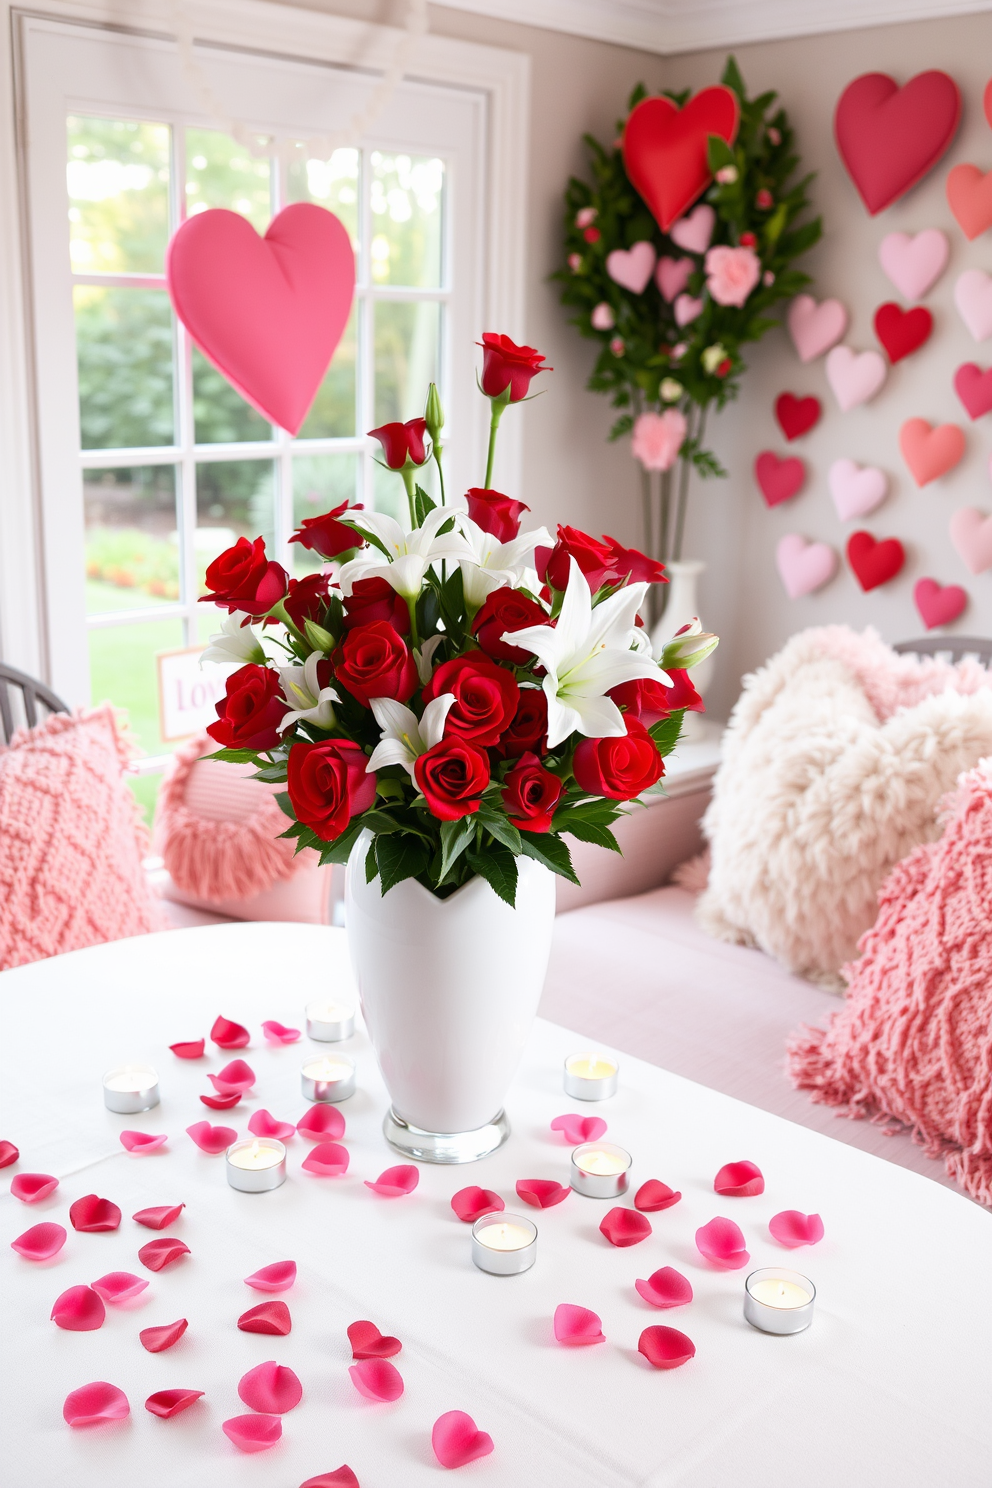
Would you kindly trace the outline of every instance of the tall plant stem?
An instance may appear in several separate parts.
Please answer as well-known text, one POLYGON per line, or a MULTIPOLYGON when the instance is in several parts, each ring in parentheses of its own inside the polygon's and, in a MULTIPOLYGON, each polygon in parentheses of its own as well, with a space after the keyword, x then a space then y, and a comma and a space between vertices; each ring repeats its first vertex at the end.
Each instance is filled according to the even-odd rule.
POLYGON ((669 524, 672 475, 671 469, 661 473, 660 482, 660 513, 658 543, 656 555, 659 561, 666 562, 669 558, 669 524))
POLYGON ((411 531, 416 527, 415 493, 415 479, 412 467, 405 465, 400 472, 405 486, 407 496, 411 531))
MULTIPOLYGON (((681 558, 692 464, 690 459, 682 458, 680 473, 680 483, 675 535, 673 547, 673 559, 678 562, 681 558)), ((699 408, 696 418, 694 431, 690 426, 692 438, 697 449, 701 446, 706 424, 706 407, 699 408)))
MULTIPOLYGON (((653 552, 653 498, 651 472, 642 465, 640 473, 641 479, 642 511, 644 546, 644 552, 649 555, 653 552)), ((655 617, 655 599, 654 588, 648 590, 648 615, 649 623, 653 624, 655 617)))

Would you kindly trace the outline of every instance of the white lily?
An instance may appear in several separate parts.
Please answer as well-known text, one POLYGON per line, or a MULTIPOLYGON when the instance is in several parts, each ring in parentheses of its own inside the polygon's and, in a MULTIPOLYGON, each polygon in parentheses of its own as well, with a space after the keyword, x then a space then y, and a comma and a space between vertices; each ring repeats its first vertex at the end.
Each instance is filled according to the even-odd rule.
POLYGON ((472 557, 460 561, 464 593, 468 608, 477 610, 493 590, 506 586, 519 587, 533 567, 533 551, 539 546, 553 548, 555 540, 545 527, 528 531, 505 543, 483 529, 467 516, 463 516, 458 520, 462 531, 472 548, 472 557))
POLYGON ((345 597, 350 596, 354 582, 361 578, 382 577, 404 598, 411 600, 419 595, 427 572, 433 564, 445 559, 456 561, 473 556, 471 546, 457 527, 443 536, 438 536, 439 529, 457 513, 457 507, 438 507, 428 513, 421 527, 406 531, 393 517, 377 512, 353 512, 353 522, 378 538, 389 555, 370 545, 342 567, 339 574, 339 582, 345 597))
POLYGON ((321 687, 318 676, 318 665, 324 658, 317 652, 311 652, 304 665, 279 668, 283 695, 290 709, 281 721, 280 732, 301 720, 310 723, 327 731, 333 726, 335 719, 333 703, 340 700, 339 694, 330 686, 321 687))
POLYGON ((367 774, 388 765, 401 765, 414 779, 414 766, 417 758, 442 740, 447 713, 455 700, 454 693, 445 693, 429 702, 419 720, 411 709, 395 700, 383 698, 370 698, 370 706, 382 732, 381 738, 368 762, 367 774))
POLYGON ((634 619, 648 586, 643 583, 628 584, 593 608, 589 584, 574 558, 570 560, 569 580, 557 625, 536 626, 505 634, 501 639, 533 653, 547 670, 543 685, 548 701, 548 747, 553 749, 575 731, 590 737, 620 737, 626 732, 622 713, 606 694, 620 683, 648 677, 672 686, 671 680, 648 654, 631 649, 636 642, 634 619))
POLYGON ((210 643, 200 655, 200 665, 208 661, 226 665, 233 663, 243 665, 247 663, 266 664, 267 658, 258 636, 250 626, 243 626, 237 615, 232 613, 224 617, 221 631, 210 635, 210 643))

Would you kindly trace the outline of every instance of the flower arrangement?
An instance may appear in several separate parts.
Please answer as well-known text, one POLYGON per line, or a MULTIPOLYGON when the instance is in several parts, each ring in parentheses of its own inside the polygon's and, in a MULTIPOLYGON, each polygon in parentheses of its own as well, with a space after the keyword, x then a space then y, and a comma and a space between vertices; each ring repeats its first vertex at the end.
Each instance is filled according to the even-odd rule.
POLYGON ((695 624, 673 638, 656 660, 636 615, 650 586, 665 582, 662 565, 608 537, 598 539, 569 527, 520 531, 525 505, 489 487, 497 429, 506 407, 523 401, 545 358, 503 336, 485 335, 481 385, 491 407, 487 485, 446 501, 442 463, 443 411, 432 384, 424 417, 370 431, 406 487, 409 523, 347 504, 303 522, 291 539, 324 560, 319 571, 297 580, 266 554, 264 540, 241 538, 208 567, 204 599, 229 611, 203 659, 238 663, 208 733, 221 747, 212 758, 255 764, 257 779, 286 784, 276 797, 291 822, 285 835, 319 852, 321 863, 346 861, 361 833, 370 833, 364 871, 383 892, 409 877, 443 898, 477 874, 512 906, 521 853, 577 883, 564 835, 619 850, 610 827, 625 803, 660 787, 665 757, 676 743, 685 709, 702 707, 687 672, 718 644, 695 624), (436 464, 442 503, 436 504, 416 480, 429 459, 436 464))

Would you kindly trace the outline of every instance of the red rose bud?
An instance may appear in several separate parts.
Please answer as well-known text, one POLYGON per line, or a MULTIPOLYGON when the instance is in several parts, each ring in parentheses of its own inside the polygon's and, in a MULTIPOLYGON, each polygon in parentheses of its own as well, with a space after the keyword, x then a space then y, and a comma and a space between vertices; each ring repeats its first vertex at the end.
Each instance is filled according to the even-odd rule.
POLYGON ((513 589, 501 588, 491 592, 473 620, 472 629, 482 650, 491 657, 518 665, 526 665, 534 659, 532 653, 504 642, 501 637, 506 633, 549 623, 547 612, 527 595, 513 589))
POLYGON ((286 611, 297 628, 303 633, 306 619, 320 625, 329 601, 332 580, 330 575, 318 573, 299 579, 290 579, 284 605, 286 611))
POLYGON ((363 546, 366 540, 338 519, 348 510, 362 510, 361 503, 350 509, 347 500, 321 516, 302 520, 299 529, 290 538, 290 543, 297 543, 327 559, 331 559, 350 549, 363 546))
POLYGON ((667 583, 664 565, 633 548, 625 548, 613 538, 606 535, 603 543, 608 545, 614 558, 615 574, 618 580, 626 577, 630 582, 667 583))
POLYGON ((385 579, 380 577, 371 577, 354 581, 351 595, 343 600, 345 615, 343 625, 344 631, 350 631, 361 625, 382 621, 386 622, 405 635, 411 629, 408 604, 385 579))
POLYGON ((771 192, 766 188, 760 188, 756 194, 755 201, 756 207, 760 210, 770 210, 774 204, 774 200, 771 192))
POLYGON ((239 611, 257 618, 264 615, 286 595, 288 575, 281 565, 266 558, 264 539, 258 538, 252 543, 242 536, 235 545, 222 552, 206 569, 205 583, 211 593, 201 597, 200 602, 217 604, 230 612, 239 611))
POLYGON ((344 634, 342 644, 334 651, 333 660, 337 680, 365 707, 370 707, 370 698, 389 698, 406 703, 417 686, 418 678, 414 659, 406 643, 395 627, 385 620, 357 626, 344 634))
POLYGON ((334 841, 346 830, 352 817, 369 809, 375 797, 376 778, 374 773, 366 773, 367 757, 359 745, 347 740, 328 740, 321 743, 295 743, 289 752, 287 788, 296 818, 309 827, 324 841, 334 841))
POLYGON ((741 234, 739 241, 741 246, 745 247, 754 248, 757 244, 757 239, 754 233, 748 231, 741 234))
POLYGON ((593 244, 599 241, 602 235, 600 229, 594 226, 590 226, 583 231, 583 238, 588 243, 593 244))
POLYGON ((208 726, 206 731, 217 743, 226 748, 242 748, 263 752, 274 748, 280 739, 280 725, 289 708, 281 695, 279 674, 266 666, 248 663, 226 679, 226 696, 215 706, 219 721, 208 726))
POLYGON ((494 536, 502 543, 509 542, 518 536, 522 513, 531 509, 523 503, 512 499, 496 491, 483 488, 470 488, 466 493, 469 517, 484 531, 494 536))
POLYGON ((515 716, 509 727, 501 737, 495 747, 498 753, 504 758, 517 758, 530 751, 542 755, 547 754, 547 698, 542 689, 522 687, 515 716))
POLYGON ((574 557, 588 582, 593 595, 606 583, 617 579, 613 549, 605 541, 596 539, 576 528, 559 525, 557 543, 547 562, 545 574, 538 568, 539 577, 553 588, 562 591, 566 590, 570 571, 569 559, 574 557))
POLYGON ((726 377, 732 369, 732 360, 728 357, 719 363, 714 374, 720 378, 726 377))
POLYGON ((518 346, 508 336, 485 332, 481 344, 484 350, 483 368, 481 382, 483 393, 490 398, 500 397, 509 388, 509 402, 516 403, 527 396, 531 381, 538 372, 554 370, 544 365, 544 354, 529 346, 518 346))
POLYGON ((388 467, 393 470, 402 470, 408 461, 415 466, 423 465, 427 458, 424 440, 426 431, 426 422, 424 418, 414 418, 405 423, 393 422, 369 431, 369 435, 380 441, 388 467))
POLYGON ((636 679, 611 689, 609 696, 618 706, 626 710, 627 717, 635 719, 648 727, 681 709, 698 712, 705 711, 704 702, 693 686, 686 671, 667 668, 667 673, 674 685, 669 687, 653 679, 636 679))
POLYGON ((628 716, 625 720, 627 731, 626 736, 597 739, 583 739, 575 751, 573 769, 577 783, 586 793, 619 800, 630 800, 656 783, 664 772, 664 764, 655 744, 644 725, 628 716))
POLYGON ((505 777, 502 795, 503 803, 512 825, 523 831, 546 832, 551 828, 553 814, 563 788, 561 780, 543 767, 535 754, 529 752, 522 755, 505 777))
POLYGON ((457 735, 479 746, 494 745, 515 714, 519 697, 519 687, 512 673, 481 652, 470 652, 443 663, 435 669, 422 694, 425 703, 446 693, 454 693, 455 701, 446 715, 445 736, 457 735))
POLYGON ((490 780, 489 760, 484 751, 462 738, 446 738, 417 758, 414 766, 416 783, 434 816, 442 820, 455 820, 478 811, 482 794, 490 780))

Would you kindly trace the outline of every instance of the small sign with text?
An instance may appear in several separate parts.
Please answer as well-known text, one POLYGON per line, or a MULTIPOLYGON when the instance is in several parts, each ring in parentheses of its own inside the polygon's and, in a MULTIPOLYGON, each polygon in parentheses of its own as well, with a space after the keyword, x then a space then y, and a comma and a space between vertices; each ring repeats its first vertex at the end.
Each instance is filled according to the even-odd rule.
POLYGON ((217 718, 215 705, 225 694, 226 679, 234 668, 211 664, 201 670, 200 661, 204 646, 196 646, 183 649, 159 652, 156 656, 158 675, 160 734, 163 742, 176 742, 200 732, 217 718))

